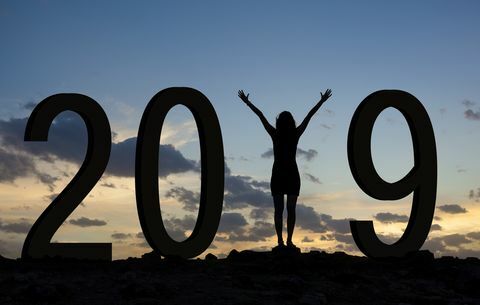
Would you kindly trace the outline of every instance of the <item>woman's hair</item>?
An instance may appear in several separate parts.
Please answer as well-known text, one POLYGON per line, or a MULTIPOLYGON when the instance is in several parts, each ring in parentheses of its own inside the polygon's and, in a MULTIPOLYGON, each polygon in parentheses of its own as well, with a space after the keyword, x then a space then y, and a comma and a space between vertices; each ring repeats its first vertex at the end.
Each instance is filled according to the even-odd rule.
POLYGON ((294 119, 291 113, 287 111, 283 111, 277 116, 276 123, 276 128, 279 133, 287 135, 288 134, 293 134, 296 128, 296 124, 294 119))

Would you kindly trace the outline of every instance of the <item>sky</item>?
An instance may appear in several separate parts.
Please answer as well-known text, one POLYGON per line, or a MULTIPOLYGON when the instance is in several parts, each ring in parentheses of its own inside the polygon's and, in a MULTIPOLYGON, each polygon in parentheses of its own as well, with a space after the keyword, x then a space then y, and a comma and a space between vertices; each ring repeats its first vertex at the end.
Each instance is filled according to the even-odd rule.
MULTIPOLYGON (((224 206, 219 229, 213 243, 203 254, 227 255, 232 249, 268 250, 276 244, 273 223, 273 205, 269 185, 273 159, 269 153, 272 143, 257 117, 237 98, 237 91, 242 88, 272 124, 280 111, 291 111, 298 124, 319 99, 322 92, 331 87, 333 94, 313 118, 299 142, 297 157, 302 183, 297 209, 297 221, 293 242, 303 250, 343 251, 362 256, 352 239, 348 223, 349 219, 373 220, 376 232, 385 243, 393 243, 403 234, 410 212, 412 195, 396 201, 378 201, 363 193, 351 175, 347 155, 347 133, 353 113, 363 99, 377 90, 397 89, 409 92, 423 103, 433 124, 438 158, 438 184, 435 217, 429 236, 423 247, 437 255, 480 256, 480 171, 478 134, 480 130, 480 32, 479 3, 475 1, 364 1, 301 1, 146 1, 136 5, 129 1, 0 1, 0 174, 0 255, 19 258, 25 237, 32 224, 78 171, 86 151, 86 129, 80 117, 68 112, 60 115, 51 128, 48 142, 23 142, 26 121, 35 105, 49 96, 58 93, 80 93, 91 97, 103 107, 110 121, 113 142, 110 161, 102 178, 87 197, 58 230, 52 242, 112 242, 114 259, 139 256, 152 250, 143 238, 136 210, 134 179, 135 142, 141 117, 148 102, 160 90, 170 87, 193 87, 207 96, 219 117, 224 146, 226 165, 224 206)), ((198 133, 192 116, 184 106, 175 106, 167 116, 160 141, 161 163, 159 177, 162 217, 171 236, 177 240, 185 240, 195 225, 200 187, 198 133)), ((413 167, 412 142, 405 118, 391 107, 382 112, 375 123, 371 145, 376 170, 388 182, 398 181, 413 167)))

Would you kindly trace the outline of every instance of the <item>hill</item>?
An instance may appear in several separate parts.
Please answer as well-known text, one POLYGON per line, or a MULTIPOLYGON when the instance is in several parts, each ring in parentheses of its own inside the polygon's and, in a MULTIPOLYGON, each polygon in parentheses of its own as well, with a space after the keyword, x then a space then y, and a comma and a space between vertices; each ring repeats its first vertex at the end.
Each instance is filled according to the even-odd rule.
POLYGON ((209 253, 204 260, 187 260, 174 257, 163 258, 151 252, 140 258, 132 258, 110 262, 84 261, 57 259, 47 259, 39 261, 10 260, 0 259, 0 304, 11 304, 187 304, 191 305, 202 304, 369 304, 480 304, 480 261, 476 258, 461 259, 450 257, 434 258, 431 252, 423 251, 404 259, 371 260, 365 257, 350 256, 342 252, 330 253, 314 251, 307 253, 299 253, 292 251, 261 252, 232 250, 226 259, 218 259, 209 253))

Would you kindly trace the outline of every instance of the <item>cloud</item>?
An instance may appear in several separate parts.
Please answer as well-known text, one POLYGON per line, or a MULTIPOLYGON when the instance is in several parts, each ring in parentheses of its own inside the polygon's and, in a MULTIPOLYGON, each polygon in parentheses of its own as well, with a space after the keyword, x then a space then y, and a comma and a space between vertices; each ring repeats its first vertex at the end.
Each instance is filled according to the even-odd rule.
MULTIPOLYGON (((258 181, 249 176, 232 175, 229 167, 225 163, 225 181, 224 208, 227 210, 248 208, 252 206, 251 217, 258 220, 266 219, 271 214, 269 211, 273 206, 273 200, 270 192, 265 190, 269 187, 269 182, 263 181, 258 181)), ((167 198, 174 198, 183 204, 185 210, 194 212, 198 210, 200 192, 194 192, 183 187, 174 187, 165 193, 167 198)))
POLYGON ((275 235, 274 225, 272 223, 261 221, 257 221, 250 228, 247 232, 243 230, 229 235, 228 239, 225 241, 229 242, 248 241, 252 242, 265 241, 269 238, 275 235))
POLYGON ((304 236, 301 242, 304 243, 310 243, 314 241, 314 240, 308 237, 309 236, 304 236))
POLYGON ((32 224, 29 219, 22 218, 17 221, 13 222, 7 222, 7 223, 1 220, 0 221, 0 231, 6 232, 7 233, 11 233, 24 234, 28 233, 32 226, 32 224))
MULTIPOLYGON (((318 155, 318 151, 317 151, 313 149, 304 150, 300 148, 297 148, 297 155, 302 158, 303 158, 307 161, 311 161, 312 160, 318 155)), ((261 157, 264 158, 270 158, 274 157, 274 153, 272 147, 265 152, 261 154, 261 157)))
POLYGON ((296 226, 303 229, 311 231, 317 233, 323 233, 327 231, 327 226, 323 222, 323 216, 318 213, 311 207, 301 203, 296 205, 296 226))
POLYGON ((372 216, 377 220, 383 223, 388 223, 386 224, 393 223, 407 223, 409 219, 410 218, 406 215, 393 214, 388 212, 384 212, 386 213, 377 213, 376 215, 372 216))
MULTIPOLYGON (((480 256, 480 251, 466 248, 464 246, 480 240, 480 232, 471 232, 466 234, 451 234, 435 237, 429 237, 425 242, 421 249, 427 249, 433 252, 437 256, 444 256, 446 255, 462 257, 475 256, 480 256)), ((334 233, 330 234, 321 235, 320 240, 332 240, 332 236, 336 241, 346 245, 337 246, 337 248, 348 251, 358 251, 358 250, 351 234, 334 233)), ((377 233, 378 238, 387 244, 392 244, 399 240, 400 236, 393 234, 384 235, 386 234, 377 233)))
POLYGON ((476 103, 469 100, 465 100, 461 103, 467 108, 464 113, 465 118, 469 120, 480 120, 480 110, 479 110, 476 111, 471 109, 476 105, 476 103))
POLYGON ((431 227, 430 231, 441 231, 443 228, 438 224, 432 224, 431 227))
POLYGON ((242 214, 233 212, 235 213, 223 213, 220 222, 219 228, 217 232, 221 234, 216 236, 217 242, 226 242, 230 243, 250 241, 252 242, 259 241, 265 241, 269 238, 275 235, 275 230, 273 224, 265 221, 259 220, 252 225, 250 225, 242 214))
POLYGON ((19 253, 21 253, 24 242, 24 240, 23 239, 13 238, 12 239, 8 238, 9 239, 0 239, 0 252, 1 256, 16 259, 19 255, 19 253))
POLYGON ((470 109, 469 109, 464 112, 465 118, 469 119, 470 120, 480 120, 480 111, 474 111, 470 109))
POLYGON ((189 230, 193 230, 196 223, 196 218, 190 215, 186 215, 182 218, 177 218, 175 217, 168 219, 163 220, 166 229, 168 233, 171 238, 177 241, 184 241, 187 237, 185 233, 189 230))
POLYGON ((475 190, 471 189, 469 192, 469 199, 474 200, 477 202, 479 202, 480 198, 480 188, 477 188, 476 193, 475 190))
POLYGON ((22 107, 26 110, 32 110, 36 107, 37 103, 32 101, 30 102, 28 102, 22 105, 22 107))
MULTIPOLYGON (((112 144, 111 156, 106 171, 107 174, 122 177, 133 177, 135 174, 135 169, 136 137, 133 137, 120 142, 112 144)), ((198 164, 193 160, 186 159, 172 144, 161 144, 159 150, 159 176, 164 178, 171 174, 193 171, 199 171, 198 164)))
POLYGON ((54 191, 55 183, 57 180, 58 182, 58 178, 45 173, 41 173, 37 171, 36 174, 36 175, 40 182, 48 186, 48 187, 51 193, 52 192, 54 191))
POLYGON ((36 173, 36 168, 32 158, 21 154, 17 154, 9 152, 2 148, 0 148, 0 182, 8 182, 12 183, 16 179, 20 177, 24 177, 36 173))
POLYGON ((273 149, 271 148, 269 149, 265 152, 261 154, 261 157, 264 158, 273 158, 274 156, 273 149))
POLYGON ((313 149, 308 149, 308 151, 304 150, 300 148, 297 148, 297 154, 301 157, 307 160, 307 161, 311 161, 312 160, 318 155, 318 151, 317 151, 313 149))
MULTIPOLYGON (((219 243, 226 242, 228 243, 265 241, 275 236, 275 231, 273 223, 266 221, 271 215, 273 211, 271 200, 271 196, 268 196, 268 206, 257 206, 246 200, 243 205, 236 205, 236 208, 241 208, 254 207, 249 211, 250 218, 255 220, 254 224, 249 224, 243 213, 233 212, 227 212, 223 213, 217 233, 216 240, 219 243)), ((320 236, 324 240, 332 240, 334 235, 343 242, 349 242, 352 246, 350 247, 352 251, 357 251, 354 245, 350 232, 349 219, 335 219, 330 215, 317 213, 313 208, 299 202, 296 209, 297 222, 296 223, 297 227, 306 230, 317 233, 322 233, 333 232, 320 236)), ((232 176, 228 167, 226 167, 226 178, 230 179, 231 184, 226 189, 227 194, 237 196, 240 194, 256 191, 260 192, 260 197, 265 196, 266 192, 254 188, 250 183, 254 180, 247 176, 232 176)), ((164 221, 169 233, 174 239, 179 240, 185 239, 185 231, 193 229, 196 219, 191 216, 186 216, 182 219, 173 218, 164 221)), ((175 191, 170 192, 172 196, 180 197, 188 194, 187 198, 191 199, 193 195, 181 188, 174 188, 175 191)), ((143 234, 139 233, 137 237, 142 238, 143 234)))
MULTIPOLYGON (((346 251, 358 251, 358 248, 355 242, 351 233, 334 233, 333 236, 335 240, 346 245, 344 245, 338 248, 340 248, 346 251)), ((383 243, 388 244, 392 244, 396 242, 400 237, 396 235, 391 234, 385 235, 386 234, 377 233, 377 236, 383 243)))
POLYGON ((53 192, 57 178, 45 173, 40 172, 37 168, 34 161, 33 157, 29 155, 19 152, 13 152, 0 148, 0 183, 13 183, 16 179, 29 176, 33 176, 37 178, 40 182, 48 186, 49 190, 53 192))
MULTIPOLYGON (((248 222, 242 214, 238 213, 223 213, 220 222, 216 238, 217 242, 256 241, 265 240, 265 236, 270 236, 274 233, 273 226, 261 221, 257 222, 248 231, 248 222), (223 234, 227 236, 219 236, 218 234, 223 234)), ((170 237, 178 241, 184 240, 187 237, 185 233, 190 230, 193 230, 196 220, 193 216, 187 215, 182 218, 176 218, 176 217, 164 220, 165 226, 170 237)), ((140 232, 135 236, 138 238, 144 238, 142 232, 140 232)))
POLYGON ((182 187, 175 187, 166 192, 165 196, 168 198, 175 198, 182 203, 185 210, 193 212, 198 210, 198 208, 200 200, 200 193, 198 192, 194 192, 186 189, 182 187))
POLYGON ((130 245, 132 246, 144 248, 149 249, 151 249, 151 247, 146 240, 141 240, 143 241, 131 243, 130 245))
POLYGON ((467 100, 462 101, 462 103, 466 108, 470 108, 476 105, 476 103, 470 100, 465 99, 467 100))
POLYGON ((437 238, 428 238, 424 243, 422 247, 422 249, 427 249, 434 253, 438 255, 446 249, 446 247, 441 238, 435 237, 437 238))
POLYGON ((248 180, 251 186, 255 187, 256 188, 260 188, 266 190, 270 190, 270 182, 264 181, 259 181, 253 180, 249 177, 242 176, 243 178, 248 180))
POLYGON ((386 234, 380 234, 380 233, 376 235, 380 238, 378 239, 382 240, 384 243, 388 244, 392 244, 396 242, 400 239, 400 236, 399 236, 392 234, 384 235, 386 234))
POLYGON ((117 188, 115 184, 111 183, 108 183, 106 182, 99 185, 107 188, 117 188))
POLYGON ((243 215, 239 213, 223 213, 220 222, 219 227, 217 232, 222 233, 236 234, 240 234, 244 233, 245 228, 248 224, 248 223, 243 215))
POLYGON ((433 252, 438 256, 443 256, 450 255, 448 256, 467 257, 472 256, 476 257, 480 257, 480 251, 464 248, 464 245, 467 245, 479 240, 480 240, 480 232, 470 232, 466 234, 452 234, 436 237, 426 239, 428 240, 423 245, 422 249, 427 249, 433 252))
POLYGON ((255 208, 251 210, 250 214, 250 218, 257 220, 264 220, 271 217, 271 215, 270 210, 268 210, 265 208, 255 208))
POLYGON ((313 183, 319 184, 323 184, 322 183, 319 179, 319 178, 309 173, 305 173, 303 174, 305 178, 309 181, 313 183))
POLYGON ((335 114, 335 112, 333 110, 329 109, 324 109, 324 113, 326 113, 329 117, 333 117, 335 114))
POLYGON ((128 233, 115 233, 111 234, 111 237, 116 240, 124 240, 132 237, 132 235, 128 233))
POLYGON ((255 181, 251 182, 251 177, 245 176, 236 176, 227 174, 225 178, 225 190, 226 192, 224 198, 225 204, 225 208, 230 209, 235 209, 244 208, 249 206, 266 208, 272 206, 272 198, 270 192, 267 192, 260 188, 254 188, 255 181))
POLYGON ((270 223, 271 222, 260 221, 256 221, 251 229, 250 228, 249 234, 255 236, 259 240, 264 241, 265 239, 270 237, 276 235, 274 227, 274 224, 270 223))
POLYGON ((346 234, 340 233, 334 233, 333 236, 336 241, 347 244, 352 246, 356 245, 351 234, 350 233, 346 234))
POLYGON ((59 193, 52 193, 48 195, 46 195, 45 194, 44 199, 50 202, 52 202, 57 196, 58 198, 59 193))
POLYGON ((25 205, 18 205, 10 208, 10 210, 15 211, 22 211, 31 210, 32 208, 32 206, 27 205, 23 204, 25 205))
POLYGON ((66 112, 59 115, 54 121, 50 129, 47 142, 42 142, 32 143, 23 141, 27 118, 20 118, 22 119, 13 118, 7 121, 0 121, 0 126, 2 142, 6 147, 19 151, 33 155, 45 161, 54 162, 56 158, 59 159, 76 163, 83 162, 86 149, 87 139, 87 134, 85 125, 78 115, 71 112, 66 112))
POLYGON ((108 223, 103 220, 95 219, 90 219, 86 217, 81 217, 77 219, 73 219, 69 221, 70 224, 82 227, 104 226, 108 223))
POLYGON ((480 231, 475 231, 477 232, 470 232, 466 234, 467 237, 471 239, 478 240, 480 240, 480 231))
POLYGON ((335 219, 331 216, 326 214, 321 214, 322 221, 324 222, 329 231, 341 233, 343 234, 350 233, 350 221, 355 219, 350 218, 348 219, 335 219))
MULTIPOLYGON (((55 119, 50 129, 47 142, 30 143, 23 140, 27 118, 12 118, 8 120, 0 120, 0 136, 3 147, 0 156, 1 175, 10 180, 29 173, 38 174, 34 165, 33 157, 52 163, 59 160, 80 164, 84 161, 87 143, 87 134, 84 122, 78 115, 72 112, 64 112, 55 119), (13 152, 20 155, 16 160, 11 156, 13 152), (11 162, 17 167, 7 166, 7 162, 11 162), (17 173, 12 173, 18 167, 17 173), (5 149, 10 150, 9 155, 5 149), (6 165, 7 169, 3 169, 6 165)), ((110 159, 105 174, 122 177, 134 177, 136 138, 135 137, 116 143, 112 143, 110 159)), ((171 174, 200 170, 196 161, 187 159, 171 144, 162 144, 159 148, 159 177, 166 177, 171 174)), ((55 181, 50 177, 44 175, 39 177, 43 183, 51 184, 55 181)))
MULTIPOLYGON (((350 233, 350 228, 349 221, 353 219, 335 219, 330 215, 317 213, 313 208, 302 203, 298 203, 296 207, 296 227, 316 233, 324 233, 328 231, 340 233, 350 233)), ((266 219, 267 217, 271 217, 271 212, 264 207, 252 209, 250 213, 251 218, 256 219, 266 219)))
POLYGON ((330 241, 335 239, 333 234, 322 234, 319 239, 319 240, 324 241, 330 241))
POLYGON ((457 204, 449 204, 445 205, 439 206, 436 208, 446 213, 453 214, 467 213, 467 210, 459 205, 457 204))
POLYGON ((449 234, 451 235, 447 235, 440 237, 444 244, 448 246, 455 246, 457 247, 461 245, 471 243, 471 240, 467 238, 466 237, 465 235, 461 234, 449 234))

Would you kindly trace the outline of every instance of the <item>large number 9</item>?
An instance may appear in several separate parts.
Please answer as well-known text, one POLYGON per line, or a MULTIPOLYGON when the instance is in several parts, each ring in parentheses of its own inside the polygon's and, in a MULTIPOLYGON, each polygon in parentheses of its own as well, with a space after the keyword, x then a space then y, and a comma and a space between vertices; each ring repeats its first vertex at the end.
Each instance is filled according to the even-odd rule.
POLYGON ((363 100, 355 112, 350 125, 348 136, 348 158, 351 171, 354 178, 361 189, 371 197, 381 200, 397 200, 403 198, 413 192, 413 201, 409 221, 404 233, 398 241, 390 245, 384 243, 376 236, 372 221, 351 221, 350 225, 353 237, 359 249, 366 255, 373 258, 392 257, 402 257, 410 252, 414 252, 420 249, 427 237, 432 221, 435 207, 437 180, 437 163, 435 139, 431 122, 425 109, 420 102, 412 95, 406 92, 398 90, 382 90, 373 93, 363 100), (377 173, 373 163, 371 151, 371 136, 375 120, 382 111, 388 107, 392 107, 400 111, 407 121, 412 138, 414 155, 414 165, 408 174, 397 182, 391 183, 384 181, 377 173))

